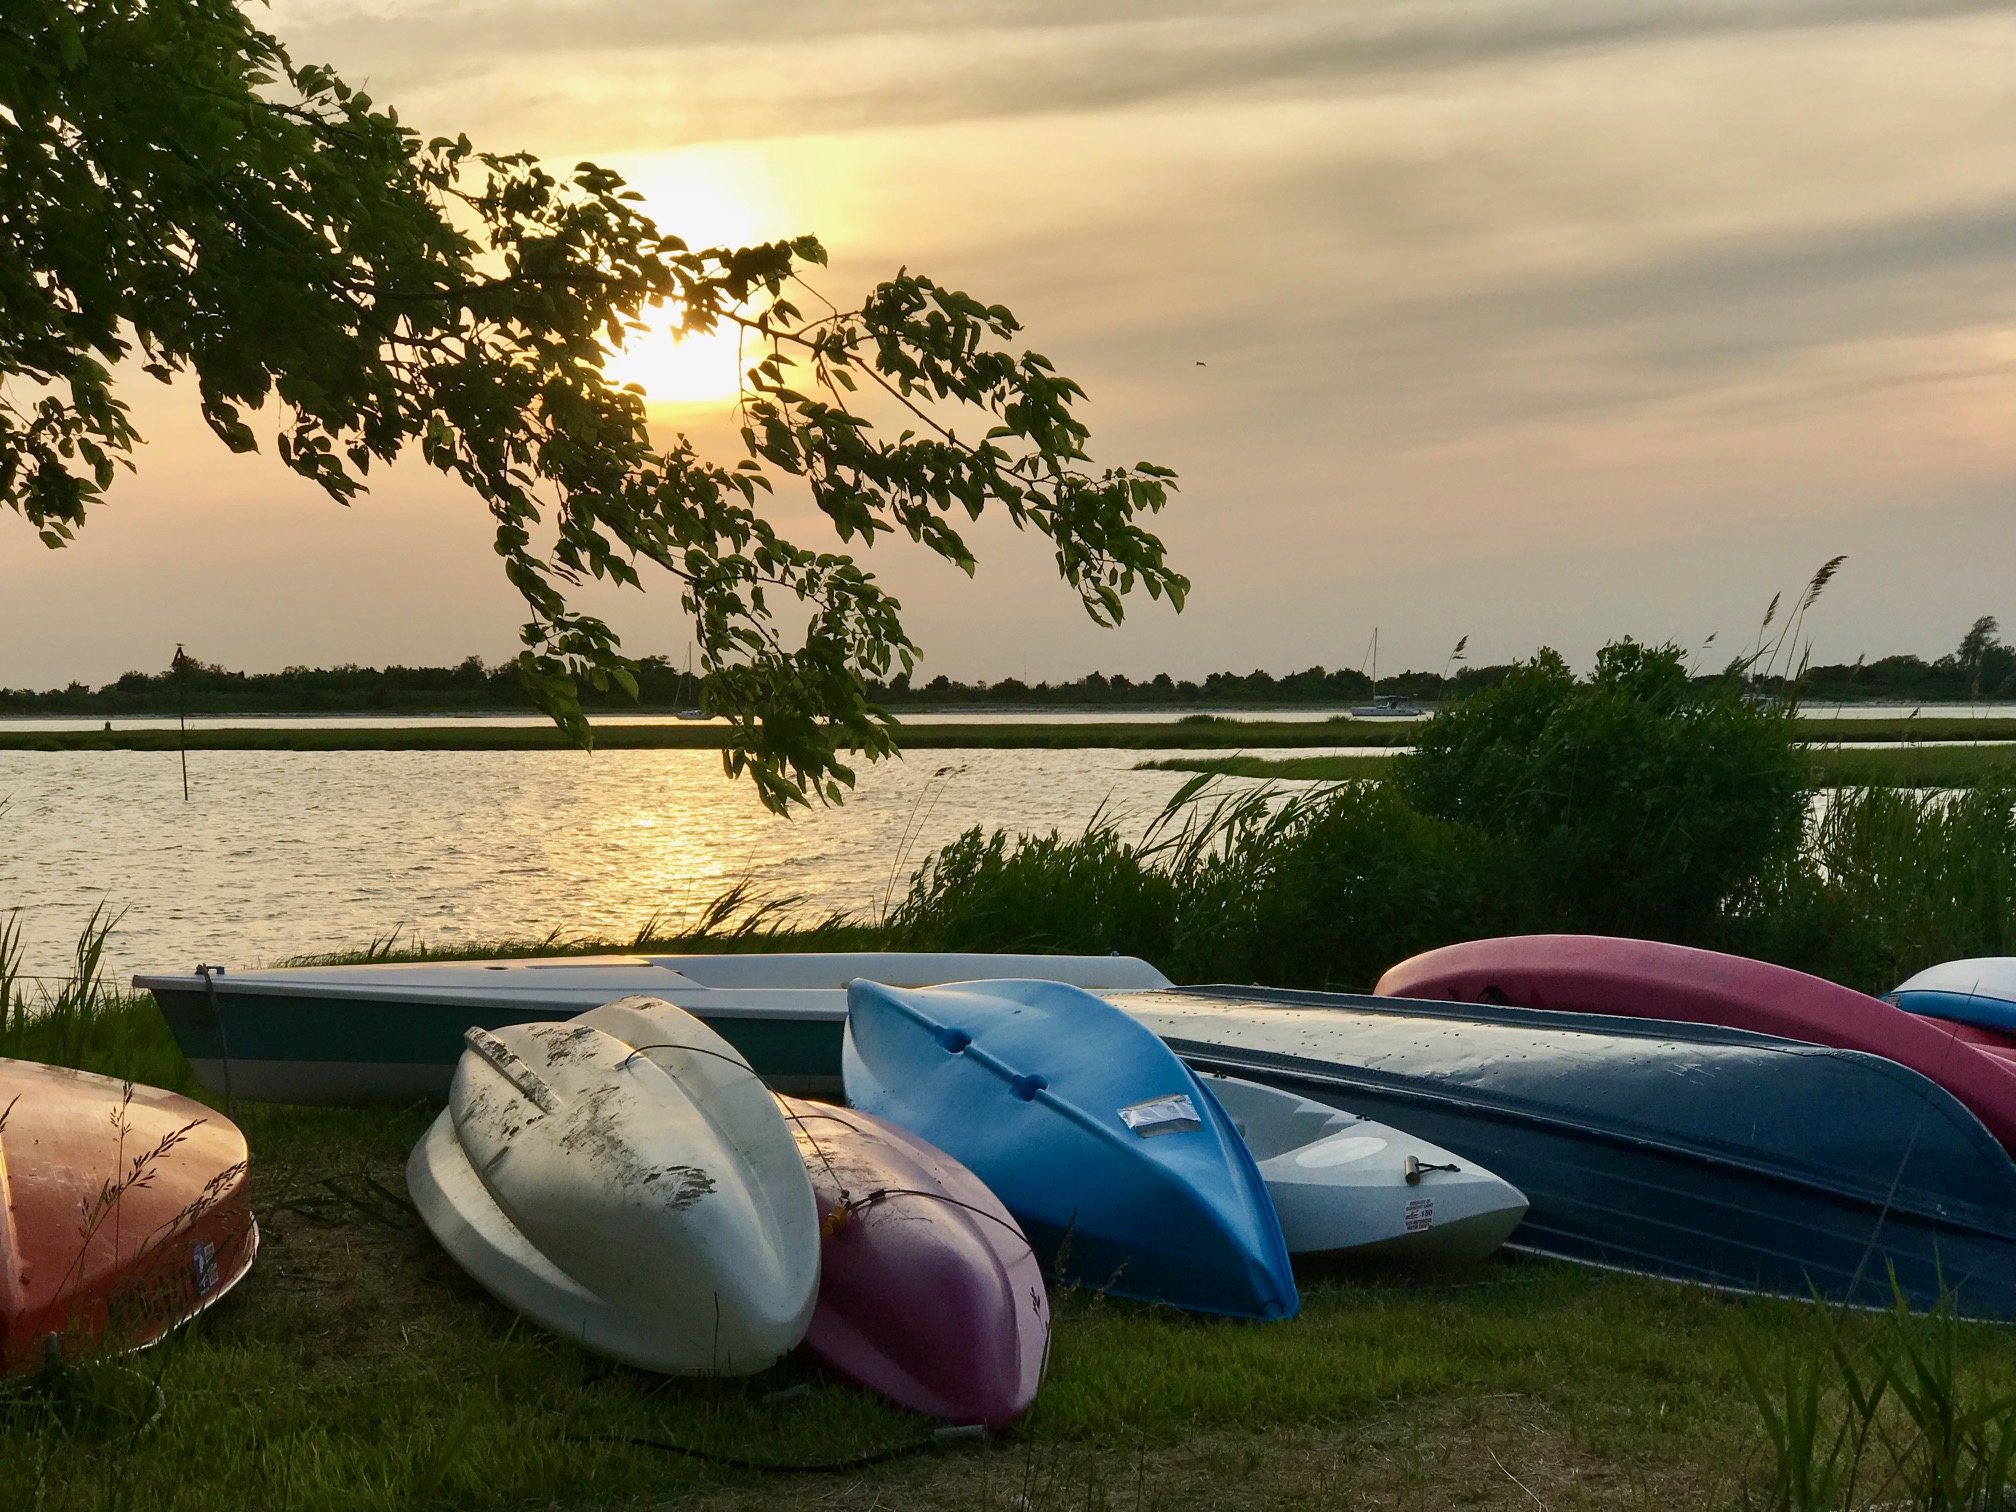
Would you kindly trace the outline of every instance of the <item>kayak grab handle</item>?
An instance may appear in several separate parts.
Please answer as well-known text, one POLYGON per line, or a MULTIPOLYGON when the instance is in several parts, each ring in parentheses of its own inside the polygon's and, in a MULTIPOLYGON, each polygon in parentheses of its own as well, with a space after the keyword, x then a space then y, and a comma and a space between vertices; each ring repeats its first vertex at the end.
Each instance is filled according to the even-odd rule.
POLYGON ((1418 1185, 1426 1172, 1460 1172, 1461 1167, 1455 1163, 1443 1164, 1423 1163, 1411 1154, 1405 1157, 1403 1164, 1403 1179, 1407 1185, 1418 1185))
POLYGON ((557 1113, 562 1102, 555 1090, 504 1042, 480 1027, 471 1026, 465 1033, 465 1041, 470 1050, 486 1062, 522 1095, 546 1113, 557 1113))

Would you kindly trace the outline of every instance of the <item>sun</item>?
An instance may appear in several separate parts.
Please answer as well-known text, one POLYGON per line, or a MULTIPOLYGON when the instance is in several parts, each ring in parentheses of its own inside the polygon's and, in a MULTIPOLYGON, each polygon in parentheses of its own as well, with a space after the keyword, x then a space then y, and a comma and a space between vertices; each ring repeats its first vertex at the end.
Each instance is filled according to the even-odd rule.
POLYGON ((651 407, 725 404, 733 401, 741 391, 744 362, 738 349, 739 327, 724 324, 712 332, 675 336, 662 311, 646 331, 633 333, 622 349, 614 351, 605 365, 605 373, 618 385, 636 384, 651 407))
MULTIPOLYGON (((630 185, 644 195, 644 209, 691 248, 746 245, 786 234, 783 214, 762 164, 737 151, 702 148, 649 155, 617 163, 630 185)), ((740 340, 740 328, 726 322, 710 333, 676 336, 674 311, 658 310, 646 314, 646 330, 632 332, 621 348, 612 350, 604 370, 615 383, 641 388, 649 407, 717 406, 731 403, 741 394, 744 371, 761 357, 740 340)))

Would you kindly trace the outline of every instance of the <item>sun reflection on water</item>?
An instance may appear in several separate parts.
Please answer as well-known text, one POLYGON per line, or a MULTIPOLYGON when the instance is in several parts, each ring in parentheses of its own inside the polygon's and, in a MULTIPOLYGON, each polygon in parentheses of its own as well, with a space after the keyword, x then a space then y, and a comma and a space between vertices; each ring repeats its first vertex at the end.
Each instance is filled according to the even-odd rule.
POLYGON ((812 914, 836 908, 872 915, 932 851, 971 826, 1075 833, 1102 805, 1137 830, 1185 780, 1182 773, 1132 771, 1138 753, 1124 750, 1010 750, 934 754, 927 760, 870 765, 847 806, 782 820, 760 808, 747 784, 726 781, 714 751, 595 752, 192 752, 190 801, 183 802, 175 759, 150 752, 0 752, 0 791, 13 799, 0 834, 0 907, 21 906, 37 971, 58 969, 77 929, 98 899, 127 912, 112 945, 112 973, 185 968, 199 959, 243 967, 311 953, 360 948, 398 927, 402 940, 453 946, 561 932, 628 941, 648 919, 691 920, 728 886, 747 881, 761 897, 796 896, 812 914))

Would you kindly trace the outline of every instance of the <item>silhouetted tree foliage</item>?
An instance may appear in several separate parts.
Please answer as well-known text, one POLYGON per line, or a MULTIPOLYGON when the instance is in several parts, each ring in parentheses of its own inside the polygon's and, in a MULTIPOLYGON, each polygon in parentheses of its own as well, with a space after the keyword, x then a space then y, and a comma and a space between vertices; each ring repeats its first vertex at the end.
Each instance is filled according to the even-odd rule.
POLYGON ((412 454, 468 486, 495 517, 495 549, 529 612, 515 674, 527 697, 586 744, 581 691, 640 690, 610 626, 569 604, 585 578, 638 587, 650 565, 674 578, 695 627, 706 707, 735 723, 727 770, 750 775, 773 808, 838 796, 854 778, 839 752, 890 753, 890 718, 869 700, 866 683, 915 662, 896 602, 848 555, 802 547, 782 537, 759 503, 782 480, 809 493, 843 545, 899 532, 970 572, 975 562, 954 521, 996 509, 1051 539, 1058 569, 1095 621, 1116 622, 1134 589, 1181 604, 1187 586, 1140 520, 1164 507, 1173 474, 1152 464, 1092 471, 1076 384, 1017 341, 1012 313, 904 271, 849 308, 802 314, 801 272, 826 258, 813 237, 747 248, 693 249, 655 224, 617 174, 588 163, 557 174, 529 155, 478 152, 466 137, 425 140, 325 67, 298 64, 230 0, 10 0, 0 11, 0 498, 55 548, 71 540, 139 442, 115 377, 138 369, 162 381, 191 375, 206 423, 235 452, 258 449, 257 419, 274 427, 279 459, 340 502, 360 494, 371 466, 412 454), (704 459, 685 437, 654 446, 640 393, 610 383, 607 352, 661 305, 686 333, 738 328, 747 358, 739 460, 704 459))

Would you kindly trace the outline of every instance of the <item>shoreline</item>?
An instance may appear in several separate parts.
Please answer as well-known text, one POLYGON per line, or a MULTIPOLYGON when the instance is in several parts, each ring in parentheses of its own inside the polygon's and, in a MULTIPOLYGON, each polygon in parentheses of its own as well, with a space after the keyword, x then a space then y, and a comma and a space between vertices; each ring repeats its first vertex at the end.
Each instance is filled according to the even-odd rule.
MULTIPOLYGON (((1104 723, 922 723, 897 726, 896 742, 901 749, 1171 749, 1236 751, 1254 748, 1403 747, 1412 743, 1420 721, 1144 721, 1104 723)), ((174 726, 103 730, 0 730, 0 751, 74 752, 79 751, 560 751, 576 749, 552 725, 486 726, 445 724, 420 726, 265 727, 246 725, 177 730, 174 726)), ((1799 735, 1813 745, 1831 746, 1955 741, 1967 745, 1939 747, 1904 744, 1901 751, 1922 754, 1926 749, 1977 750, 2008 744, 2016 755, 2016 718, 1800 719, 1799 735)), ((724 749, 732 730, 725 724, 693 721, 670 724, 607 724, 594 727, 597 749, 724 749)))

